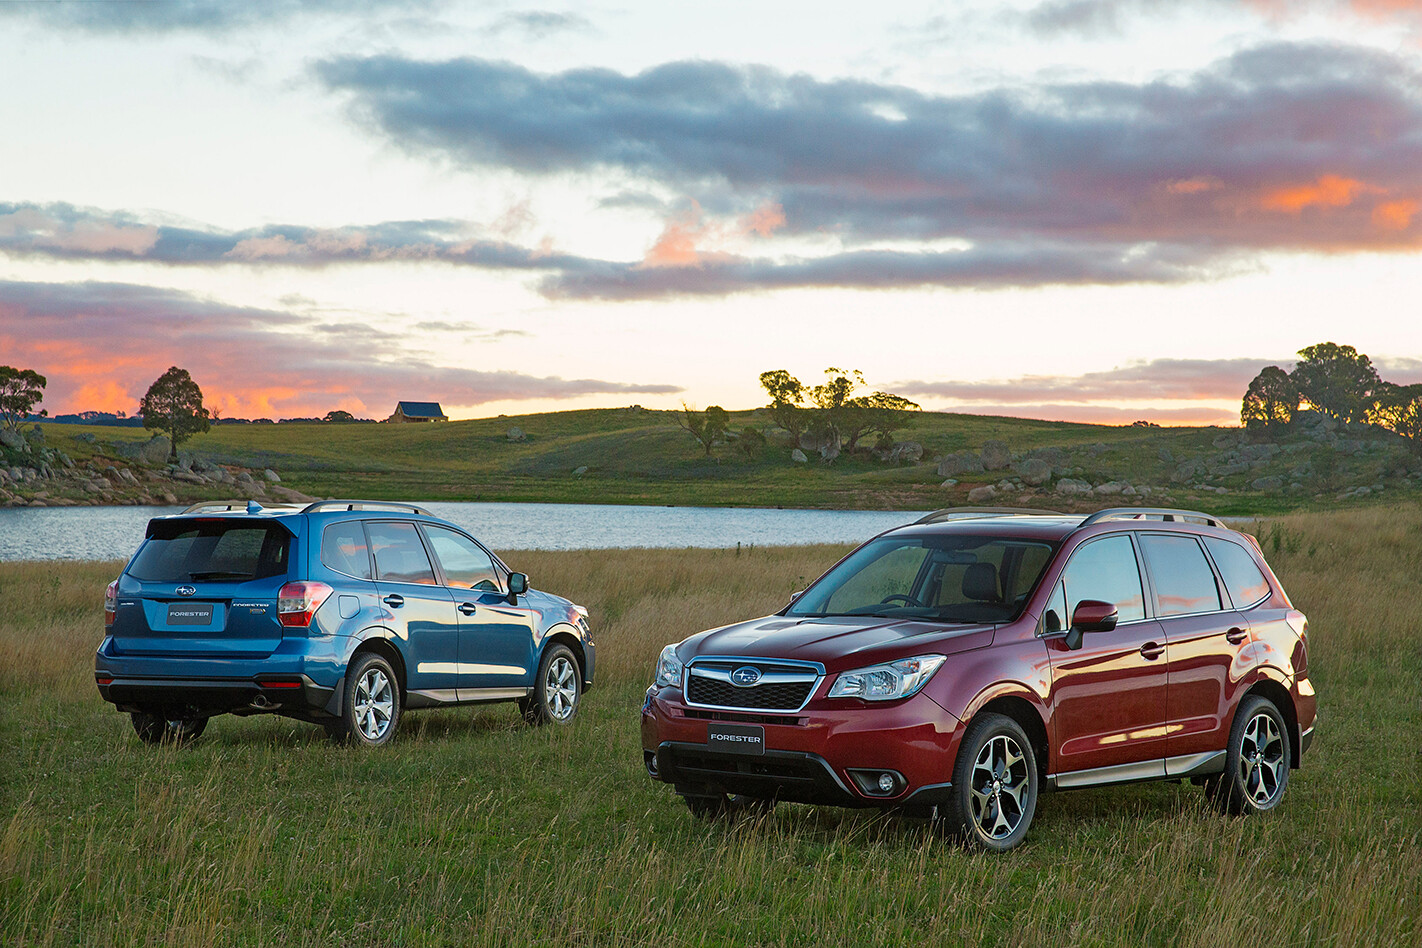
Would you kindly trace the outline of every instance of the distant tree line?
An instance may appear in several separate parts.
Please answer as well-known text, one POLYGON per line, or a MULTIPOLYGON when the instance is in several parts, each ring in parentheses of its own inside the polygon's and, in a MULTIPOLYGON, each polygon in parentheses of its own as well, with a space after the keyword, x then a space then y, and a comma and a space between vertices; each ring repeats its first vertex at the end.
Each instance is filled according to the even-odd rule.
POLYGON ((1381 379, 1368 356, 1357 351, 1354 347, 1327 342, 1299 350, 1300 359, 1290 373, 1277 366, 1267 366, 1252 380, 1242 400, 1241 421, 1248 429, 1273 432, 1291 425, 1304 410, 1311 410, 1338 423, 1376 425, 1407 439, 1416 450, 1422 450, 1422 384, 1399 385, 1381 379))

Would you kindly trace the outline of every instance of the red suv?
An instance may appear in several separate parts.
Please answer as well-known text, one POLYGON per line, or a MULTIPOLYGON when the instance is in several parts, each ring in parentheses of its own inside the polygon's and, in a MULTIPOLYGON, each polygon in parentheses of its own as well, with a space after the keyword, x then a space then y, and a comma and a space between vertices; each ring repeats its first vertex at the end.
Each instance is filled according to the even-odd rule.
POLYGON ((696 815, 708 816, 785 801, 894 809, 942 819, 970 843, 992 850, 1010 849, 1025 837, 1042 788, 1065 789, 1158 779, 1192 779, 1220 809, 1237 815, 1275 808, 1314 733, 1316 699, 1307 671, 1307 618, 1293 607, 1253 539, 1200 512, 1119 507, 1087 516, 958 507, 879 535, 850 553, 777 614, 700 633, 664 649, 642 708, 641 729, 645 763, 651 777, 672 784, 696 815))

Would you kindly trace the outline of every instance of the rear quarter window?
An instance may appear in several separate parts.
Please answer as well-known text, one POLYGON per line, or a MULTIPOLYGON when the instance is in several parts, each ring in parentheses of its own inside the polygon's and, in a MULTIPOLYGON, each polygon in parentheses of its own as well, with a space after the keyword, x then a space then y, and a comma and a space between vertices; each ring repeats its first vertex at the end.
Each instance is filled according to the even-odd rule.
POLYGON ((1242 608, 1255 604, 1267 596, 1271 590, 1267 580, 1248 551, 1238 544, 1218 538, 1206 538, 1205 543, 1219 570, 1229 594, 1236 608, 1242 608))
POLYGON ((371 580, 372 576, 369 548, 362 523, 358 521, 331 524, 324 528, 321 547, 321 561, 324 566, 340 573, 362 579, 371 580))
POLYGON ((129 574, 140 581, 174 583, 203 582, 239 582, 285 575, 287 571, 291 536, 285 529, 273 524, 256 524, 240 521, 162 523, 151 528, 151 534, 128 569, 129 574))

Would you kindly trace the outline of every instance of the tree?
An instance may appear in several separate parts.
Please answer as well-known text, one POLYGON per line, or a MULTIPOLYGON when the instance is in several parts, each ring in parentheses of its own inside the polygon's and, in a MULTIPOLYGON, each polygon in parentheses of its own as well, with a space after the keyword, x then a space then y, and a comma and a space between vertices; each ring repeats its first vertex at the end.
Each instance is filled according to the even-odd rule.
POLYGON ((1299 406, 1300 396, 1289 374, 1277 366, 1267 366, 1252 380, 1243 398, 1240 416, 1241 422, 1246 428, 1270 431, 1290 424, 1299 406))
POLYGON ((877 432, 882 439, 892 440, 893 430, 902 427, 906 413, 920 410, 920 406, 903 397, 878 391, 862 396, 853 395, 855 391, 867 384, 861 371, 831 367, 826 369, 827 382, 809 389, 810 396, 817 408, 817 425, 824 431, 839 437, 845 450, 853 452, 864 435, 877 432))
POLYGON ((770 413, 775 424, 790 434, 793 443, 797 446, 808 422, 804 405, 808 390, 801 382, 783 369, 762 372, 759 379, 761 385, 771 397, 770 413))
POLYGON ((146 429, 165 431, 170 437, 170 462, 176 462, 178 445, 195 434, 210 431, 209 411, 203 406, 201 389, 186 370, 173 366, 154 382, 143 397, 140 408, 146 429))
POLYGON ((748 460, 754 460, 760 456, 766 446, 766 438, 761 430, 751 426, 742 427, 736 440, 735 447, 748 460))
POLYGON ((1407 440, 1415 451, 1422 451, 1422 384, 1401 386, 1392 383, 1382 382, 1376 394, 1369 420, 1397 434, 1407 440))
POLYGON ((344 423, 355 421, 353 414, 347 411, 341 410, 331 410, 324 416, 323 421, 329 423, 344 423))
MULTIPOLYGON (((31 416, 35 407, 42 399, 47 379, 31 369, 19 369, 9 366, 0 366, 0 412, 3 416, 5 427, 17 432, 23 420, 31 416)), ((42 411, 41 416, 48 414, 42 411)))
POLYGON ((706 457, 712 456, 712 445, 726 433, 729 422, 729 415, 719 406, 710 406, 703 412, 698 412, 683 402, 681 418, 677 421, 680 427, 688 432, 704 447, 706 457))
POLYGON ((1300 359, 1290 376, 1300 397, 1315 409, 1342 422, 1364 422, 1370 405, 1370 396, 1380 383, 1380 378, 1366 355, 1359 353, 1351 346, 1339 346, 1330 341, 1299 350, 1300 359))

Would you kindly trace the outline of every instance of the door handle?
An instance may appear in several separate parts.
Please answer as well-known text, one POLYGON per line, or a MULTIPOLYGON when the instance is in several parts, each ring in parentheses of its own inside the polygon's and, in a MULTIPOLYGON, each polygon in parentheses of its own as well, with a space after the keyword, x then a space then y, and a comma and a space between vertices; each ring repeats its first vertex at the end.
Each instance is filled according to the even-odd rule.
POLYGON ((1227 641, 1232 644, 1239 644, 1245 640, 1248 636, 1248 632, 1246 630, 1236 627, 1229 629, 1225 634, 1227 641))
POLYGON ((1148 642, 1140 647, 1139 651, 1142 656, 1148 660, 1154 660, 1162 655, 1165 651, 1165 646, 1154 642, 1148 642))
POLYGON ((397 594, 392 594, 384 597, 383 602, 392 608, 400 608, 404 603, 403 597, 397 594))
POLYGON ((474 603, 465 602, 458 606, 458 611, 465 616, 473 616, 477 611, 477 607, 474 603))

